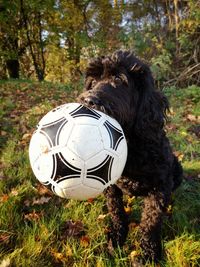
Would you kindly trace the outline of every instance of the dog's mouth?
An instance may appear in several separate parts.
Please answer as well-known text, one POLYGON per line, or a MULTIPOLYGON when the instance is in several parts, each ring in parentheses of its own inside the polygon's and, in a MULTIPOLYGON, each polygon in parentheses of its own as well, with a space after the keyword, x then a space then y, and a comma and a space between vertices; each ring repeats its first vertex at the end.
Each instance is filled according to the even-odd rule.
POLYGON ((78 99, 79 103, 80 103, 89 108, 90 108, 103 112, 103 113, 112 117, 114 117, 113 111, 113 107, 112 103, 103 103, 98 97, 90 95, 84 96, 85 95, 81 95, 78 99))
POLYGON ((102 95, 100 98, 97 94, 93 94, 90 92, 85 92, 79 96, 77 100, 78 100, 78 102, 86 107, 91 108, 95 110, 100 111, 118 121, 122 128, 125 129, 129 127, 129 118, 131 117, 127 107, 126 103, 122 102, 120 102, 120 109, 116 107, 118 107, 117 103, 115 103, 113 99, 109 97, 109 101, 106 100, 106 96, 105 99, 102 95))

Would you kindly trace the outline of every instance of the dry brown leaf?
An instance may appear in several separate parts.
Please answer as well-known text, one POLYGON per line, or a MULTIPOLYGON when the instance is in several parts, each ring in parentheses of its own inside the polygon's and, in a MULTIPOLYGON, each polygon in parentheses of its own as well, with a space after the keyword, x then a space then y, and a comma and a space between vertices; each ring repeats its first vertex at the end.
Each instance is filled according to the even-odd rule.
POLYGON ((90 198, 87 200, 89 203, 93 203, 94 202, 94 198, 90 198))
POLYGON ((0 235, 0 243, 4 243, 7 244, 9 242, 10 238, 11 235, 7 233, 3 233, 1 234, 0 235))
POLYGON ((24 215, 24 218, 30 221, 38 221, 42 216, 43 215, 42 212, 38 213, 35 212, 35 210, 32 212, 24 215))
POLYGON ((24 201, 24 205, 27 207, 29 207, 31 203, 32 202, 28 199, 24 201))
POLYGON ((32 205, 39 204, 37 205, 41 205, 47 203, 48 203, 51 198, 52 197, 47 197, 43 196, 40 198, 35 199, 37 198, 33 198, 33 199, 32 205))
POLYGON ((191 114, 188 114, 187 117, 188 120, 192 122, 200 123, 200 116, 196 116, 191 114))
POLYGON ((9 199, 9 195, 7 194, 3 194, 0 198, 0 202, 5 202, 9 199))
POLYGON ((39 183, 38 184, 37 188, 39 195, 46 195, 53 196, 53 194, 48 188, 43 185, 39 183))
POLYGON ((64 258, 64 254, 57 251, 53 249, 51 249, 51 251, 50 251, 52 256, 54 257, 57 262, 59 262, 63 260, 64 258))
POLYGON ((30 133, 26 133, 22 136, 22 140, 27 140, 28 139, 29 140, 30 139, 32 135, 30 133))
POLYGON ((175 155, 179 160, 180 161, 182 161, 184 156, 184 154, 180 151, 175 151, 173 152, 175 155))
POLYGON ((90 243, 90 238, 87 236, 82 236, 80 240, 80 242, 81 246, 86 247, 88 247, 90 243))
POLYGON ((83 234, 84 232, 84 226, 82 222, 80 221, 76 221, 74 222, 71 220, 67 221, 66 222, 63 226, 62 229, 62 234, 63 232, 62 237, 64 239, 70 237, 77 237, 83 234))

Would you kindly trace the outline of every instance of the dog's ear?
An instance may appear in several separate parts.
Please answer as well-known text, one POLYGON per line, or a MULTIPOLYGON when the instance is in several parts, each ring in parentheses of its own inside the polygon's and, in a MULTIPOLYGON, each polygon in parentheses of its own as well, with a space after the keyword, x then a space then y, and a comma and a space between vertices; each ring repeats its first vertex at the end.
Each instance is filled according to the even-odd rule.
POLYGON ((143 138, 152 140, 153 139, 157 139, 164 124, 167 119, 167 110, 169 110, 169 106, 167 98, 159 91, 155 89, 154 80, 151 72, 149 66, 137 60, 136 62, 134 57, 133 59, 133 63, 129 70, 129 74, 133 80, 133 94, 137 93, 137 100, 135 104, 134 102, 135 108, 135 117, 133 126, 134 130, 139 136, 143 136, 143 138))

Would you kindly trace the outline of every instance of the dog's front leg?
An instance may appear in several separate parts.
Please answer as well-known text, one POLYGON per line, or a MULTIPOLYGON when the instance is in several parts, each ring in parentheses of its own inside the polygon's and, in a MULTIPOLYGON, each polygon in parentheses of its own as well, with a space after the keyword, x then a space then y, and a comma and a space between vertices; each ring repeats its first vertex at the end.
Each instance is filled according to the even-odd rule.
POLYGON ((111 228, 109 232, 108 233, 108 247, 110 252, 112 253, 114 247, 121 246, 123 245, 126 239, 128 231, 128 220, 127 215, 124 209, 123 200, 123 194, 121 190, 115 185, 110 186, 104 190, 104 195, 106 196, 107 202, 107 207, 111 217, 111 228))
POLYGON ((156 263, 161 257, 162 252, 161 237, 161 232, 162 218, 163 212, 166 206, 166 199, 165 194, 164 194, 160 192, 151 192, 146 198, 145 196, 144 204, 144 208, 142 214, 140 226, 141 234, 141 247, 143 251, 144 258, 150 260, 154 260, 156 263))

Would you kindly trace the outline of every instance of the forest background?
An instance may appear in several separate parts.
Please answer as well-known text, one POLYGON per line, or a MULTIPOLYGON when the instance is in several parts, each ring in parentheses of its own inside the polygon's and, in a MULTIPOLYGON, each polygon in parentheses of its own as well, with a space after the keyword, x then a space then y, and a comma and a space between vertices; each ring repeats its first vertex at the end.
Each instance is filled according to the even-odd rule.
POLYGON ((194 0, 148 0, 112 0, 71 0, 67 1, 61 0, 0 0, 0 79, 11 78, 23 78, 43 80, 65 83, 71 81, 78 81, 84 71, 88 59, 95 56, 107 54, 117 49, 130 49, 138 56, 150 64, 156 80, 158 87, 176 85, 181 87, 200 83, 200 1, 194 0))

